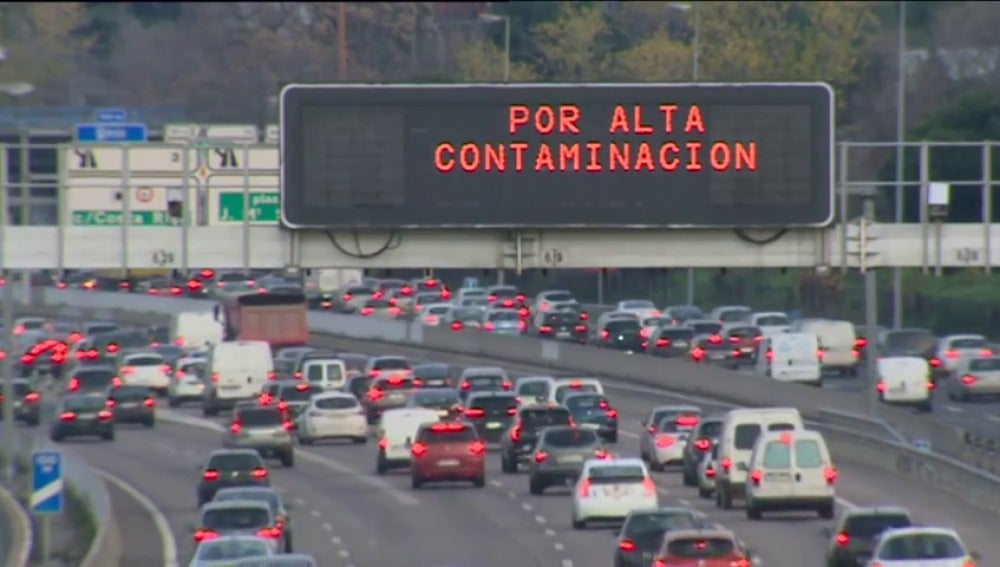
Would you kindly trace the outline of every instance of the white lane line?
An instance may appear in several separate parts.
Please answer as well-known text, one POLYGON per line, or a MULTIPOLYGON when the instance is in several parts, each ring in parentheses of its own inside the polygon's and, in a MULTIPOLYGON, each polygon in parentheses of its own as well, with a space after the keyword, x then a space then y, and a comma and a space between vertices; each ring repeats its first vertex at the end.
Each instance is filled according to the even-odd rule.
POLYGON ((987 416, 987 419, 992 420, 990 421, 1000 422, 1000 416, 990 415, 991 416, 987 416))
POLYGON ((502 486, 502 484, 498 481, 494 480, 490 480, 492 481, 489 481, 490 485, 497 488, 501 488, 502 486))
POLYGON ((542 524, 546 524, 546 519, 542 516, 537 514, 534 518, 537 523, 542 524))
POLYGON ((340 557, 345 559, 350 557, 350 553, 348 551, 341 549, 342 550, 338 550, 338 554, 340 557))
POLYGON ((684 499, 677 500, 682 506, 689 507, 691 506, 691 504, 688 500, 684 499))
POLYGON ((533 510, 533 506, 531 504, 524 502, 523 504, 522 502, 522 507, 524 510, 529 512, 533 510))
POLYGON ((106 481, 111 483, 137 501, 144 510, 150 515, 163 546, 162 557, 162 564, 166 567, 175 567, 179 566, 177 545, 165 516, 152 501, 127 482, 116 476, 101 469, 92 467, 92 469, 106 481))
POLYGON ((294 503, 299 506, 301 506, 305 504, 305 503, 304 499, 298 497, 294 499, 294 503))
POLYGON ((317 510, 311 510, 310 513, 312 516, 317 518, 321 517, 321 513, 317 510))
POLYGON ((549 537, 554 537, 556 534, 555 530, 551 529, 552 528, 547 528, 545 531, 545 535, 549 537))
POLYGON ((342 545, 342 540, 341 538, 337 536, 333 536, 331 539, 332 543, 338 546, 342 545))
POLYGON ((944 408, 948 411, 955 413, 963 413, 966 409, 951 405, 945 405, 944 408))
POLYGON ((560 552, 565 550, 565 546, 563 543, 559 542, 554 542, 553 546, 556 551, 560 551, 560 552))
POLYGON ((512 499, 516 499, 517 497, 516 493, 515 493, 512 491, 508 491, 507 496, 512 499))
POLYGON ((323 523, 322 526, 323 529, 328 532, 332 532, 333 528, 331 524, 327 523, 323 523))
MULTIPOLYGON (((349 476, 361 483, 383 494, 388 494, 400 504, 408 506, 417 506, 421 501, 411 494, 403 491, 381 478, 368 475, 331 459, 296 448, 296 453, 300 458, 321 466, 345 476, 349 476)), ((158 418, 167 422, 220 432, 224 430, 221 424, 202 418, 186 415, 179 412, 167 409, 160 409, 158 413, 158 418)))

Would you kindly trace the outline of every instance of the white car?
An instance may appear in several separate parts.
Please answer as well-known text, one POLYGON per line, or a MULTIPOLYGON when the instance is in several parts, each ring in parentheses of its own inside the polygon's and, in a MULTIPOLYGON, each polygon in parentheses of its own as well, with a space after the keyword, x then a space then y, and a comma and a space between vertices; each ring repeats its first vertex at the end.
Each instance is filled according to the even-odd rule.
POLYGON ((180 359, 177 363, 173 378, 169 383, 167 395, 169 407, 177 407, 185 402, 201 400, 205 389, 206 370, 206 359, 188 357, 180 359))
POLYGON ((712 450, 703 454, 702 459, 698 466, 697 485, 699 497, 707 499, 714 495, 715 485, 715 478, 718 467, 718 445, 713 441, 713 446, 712 450))
POLYGON ((573 307, 579 304, 571 292, 563 290, 546 290, 548 291, 539 292, 535 298, 534 305, 532 312, 536 313, 553 311, 565 307, 573 307))
POLYGON ((188 567, 230 567, 240 562, 244 559, 270 557, 275 555, 273 548, 268 541, 253 535, 229 535, 203 541, 199 543, 188 567))
POLYGON ((665 417, 656 425, 656 429, 650 438, 652 442, 647 454, 647 458, 651 469, 659 471, 667 466, 681 464, 683 460, 683 456, 692 431, 698 425, 698 416, 686 415, 665 417))
POLYGON ((748 320, 749 324, 760 328, 765 336, 769 336, 777 334, 789 332, 791 327, 789 318, 787 314, 783 312, 757 312, 751 314, 748 320))
POLYGON ((956 372, 963 360, 973 358, 993 356, 993 352, 988 346, 986 340, 982 335, 970 334, 949 335, 939 339, 936 357, 940 362, 941 369, 950 375, 956 372))
POLYGON ((518 403, 525 405, 540 403, 546 403, 549 399, 550 394, 555 390, 556 384, 555 378, 548 376, 530 376, 517 379, 514 386, 514 391, 518 399, 518 403))
POLYGON ((452 304, 448 303, 434 303, 423 306, 420 315, 420 322, 426 326, 439 326, 451 311, 452 304))
POLYGON ((352 394, 340 392, 325 392, 311 397, 298 422, 298 439, 303 444, 311 444, 318 440, 348 438, 357 444, 364 444, 367 440, 368 429, 365 409, 352 394))
POLYGON ((632 510, 658 508, 659 504, 657 488, 645 464, 638 458, 595 459, 585 461, 580 475, 573 489, 572 525, 576 529, 584 529, 589 522, 602 521, 610 521, 621 522, 632 510))
POLYGON ((119 370, 119 374, 124 384, 148 387, 162 394, 166 394, 171 381, 172 370, 160 354, 153 352, 138 352, 124 355, 119 370))
POLYGON ((637 316, 640 321, 651 318, 660 316, 661 312, 651 300, 625 300, 617 303, 614 311, 620 312, 631 313, 637 316))
POLYGON ((866 565, 870 567, 974 567, 980 559, 978 552, 969 552, 957 532, 948 528, 926 527, 907 527, 888 530, 878 535, 872 557, 866 565))

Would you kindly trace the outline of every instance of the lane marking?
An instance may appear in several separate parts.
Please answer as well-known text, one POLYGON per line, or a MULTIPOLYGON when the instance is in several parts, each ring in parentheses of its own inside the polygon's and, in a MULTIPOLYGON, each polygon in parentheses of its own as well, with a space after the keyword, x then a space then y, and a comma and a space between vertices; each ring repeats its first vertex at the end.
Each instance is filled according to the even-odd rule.
POLYGON ((549 537, 554 537, 556 534, 555 530, 551 529, 552 528, 547 528, 545 531, 545 535, 549 537))
POLYGON ((510 499, 516 499, 517 497, 516 493, 515 493, 512 491, 508 491, 508 493, 507 494, 510 499))
POLYGON ((322 527, 325 531, 331 532, 333 529, 332 525, 328 523, 324 523, 323 522, 322 527))
POLYGON ((498 481, 494 480, 490 480, 490 485, 497 488, 501 488, 502 486, 502 484, 498 481))
POLYGON ((166 567, 178 567, 178 551, 176 542, 171 529, 164 515, 156 505, 147 497, 130 484, 118 477, 100 468, 90 467, 106 481, 111 483, 131 497, 150 515, 163 546, 162 555, 162 564, 166 567))
POLYGON ((321 513, 317 510, 311 510, 310 513, 312 516, 317 518, 321 517, 321 513))
POLYGON ((340 557, 345 559, 350 557, 350 553, 344 549, 340 549, 339 551, 338 549, 338 554, 340 557))
POLYGON ((537 523, 542 524, 546 524, 546 519, 542 516, 537 514, 534 518, 537 523))
POLYGON ((623 430, 619 430, 619 435, 625 437, 634 439, 638 439, 639 435, 635 433, 628 431, 623 430))
POLYGON ((560 552, 565 550, 565 546, 563 543, 559 542, 554 542, 553 546, 556 551, 560 551, 560 552))
POLYGON ((682 506, 689 507, 691 506, 691 504, 688 500, 684 499, 677 500, 682 506))
POLYGON ((341 538, 337 536, 333 536, 331 539, 332 543, 336 545, 342 545, 342 540, 341 538))
POLYGON ((524 510, 529 512, 533 510, 533 506, 527 502, 523 502, 525 503, 522 503, 522 507, 524 510))
POLYGON ((992 420, 990 421, 1000 422, 1000 416, 993 415, 989 415, 988 417, 987 415, 987 419, 992 420))
POLYGON ((951 405, 945 405, 944 408, 948 411, 955 413, 962 413, 966 411, 964 410, 966 409, 951 405))

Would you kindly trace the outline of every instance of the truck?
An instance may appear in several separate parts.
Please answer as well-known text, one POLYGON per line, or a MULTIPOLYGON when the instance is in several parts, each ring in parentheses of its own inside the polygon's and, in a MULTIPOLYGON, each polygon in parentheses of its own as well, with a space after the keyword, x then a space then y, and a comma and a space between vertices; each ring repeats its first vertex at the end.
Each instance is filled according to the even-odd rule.
POLYGON ((304 293, 261 293, 251 292, 226 296, 216 306, 214 311, 216 320, 223 324, 225 341, 266 341, 274 348, 305 345, 308 339, 307 302, 304 293))

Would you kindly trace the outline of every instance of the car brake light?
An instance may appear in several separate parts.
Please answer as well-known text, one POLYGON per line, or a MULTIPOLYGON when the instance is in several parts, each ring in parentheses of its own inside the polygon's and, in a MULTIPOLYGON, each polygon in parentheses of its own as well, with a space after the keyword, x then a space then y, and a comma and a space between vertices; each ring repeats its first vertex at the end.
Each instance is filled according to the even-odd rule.
POLYGON ((388 448, 388 440, 384 437, 379 439, 378 443, 378 447, 382 450, 384 450, 388 448))
POLYGON ((668 346, 669 346, 670 342, 668 339, 664 338, 658 338, 655 344, 657 348, 664 348, 668 346))
POLYGON ((550 325, 542 325, 539 329, 539 333, 544 334, 548 334, 552 333, 553 329, 550 325))
POLYGON ((838 472, 836 468, 832 467, 826 467, 823 472, 824 477, 828 485, 832 485, 835 484, 838 477, 838 472))
POLYGON ((941 365, 941 361, 940 359, 936 357, 932 357, 929 361, 930 366, 934 368, 940 367, 941 365))
POLYGON ((850 539, 849 535, 845 532, 838 532, 835 537, 835 542, 837 546, 844 547, 848 546, 850 539))
POLYGON ((652 567, 667 567, 667 564, 665 560, 661 559, 657 559, 653 562, 652 567))
POLYGON ((595 457, 598 459, 603 460, 610 459, 611 457, 610 452, 609 454, 606 450, 600 449, 595 451, 595 457))
POLYGON ((504 380, 501 384, 501 388, 506 391, 510 391, 512 388, 512 383, 508 381, 504 380))
POLYGON ((162 373, 169 375, 172 369, 170 365, 165 364, 160 366, 160 369, 162 373))
POLYGON ((675 444, 676 440, 673 436, 666 434, 658 435, 655 440, 656 446, 660 448, 669 448, 675 444))
POLYGON ((730 567, 751 567, 751 563, 750 560, 744 557, 742 557, 735 560, 730 563, 730 567))
POLYGON ((481 455, 485 453, 486 449, 486 445, 482 441, 477 439, 470 443, 470 452, 474 455, 481 455))
POLYGON ((651 477, 648 476, 643 479, 643 485, 645 492, 647 496, 656 496, 656 487, 655 483, 651 477))
POLYGON ((145 407, 147 407, 151 408, 155 406, 155 401, 152 397, 148 397, 146 398, 145 398, 143 403, 145 407))
POLYGON ((212 382, 219 382, 221 378, 221 376, 219 372, 214 372, 211 374, 211 378, 212 382))
POLYGON ((71 391, 77 391, 80 387, 80 381, 79 379, 74 377, 69 381, 68 386, 68 390, 71 391))
POLYGON ((650 336, 650 331, 646 328, 642 328, 639 333, 640 338, 644 339, 648 339, 650 336))
POLYGON ((410 286, 403 286, 400 290, 400 294, 404 296, 409 296, 411 295, 413 290, 410 286))
POLYGON ((233 422, 230 427, 229 429, 232 434, 239 434, 242 428, 241 424, 238 422, 233 422))
POLYGON ((269 527, 261 529, 257 533, 257 537, 267 538, 271 539, 275 539, 281 537, 282 533, 282 529, 278 527, 269 527))
POLYGON ((116 400, 112 399, 107 399, 105 403, 105 406, 109 408, 114 408, 116 405, 116 400))
POLYGON ((453 321, 451 324, 451 329, 456 332, 461 331, 463 328, 463 323, 460 321, 453 321))
POLYGON ((721 336, 717 334, 716 334, 714 335, 713 335, 708 338, 708 342, 715 345, 722 344, 723 340, 721 336))
POLYGON ((510 416, 514 416, 517 414, 518 408, 516 407, 512 407, 507 409, 507 415, 510 416))
POLYGON ((99 420, 105 421, 109 420, 113 418, 113 414, 111 411, 107 410, 100 410, 102 411, 98 412, 98 416, 99 420))
POLYGON ((691 415, 684 415, 686 416, 681 416, 676 419, 676 425, 680 427, 693 427, 697 426, 700 420, 699 416, 691 415))
POLYGON ((818 361, 822 362, 824 360, 825 356, 825 352, 821 349, 820 349, 816 351, 816 356, 818 361))
POLYGON ((548 459, 548 454, 544 451, 539 451, 535 452, 533 458, 535 462, 540 463, 544 462, 548 459))
POLYGON ((135 373, 136 371, 134 367, 129 366, 125 366, 120 369, 120 373, 123 375, 131 375, 135 373))
POLYGON ((519 442, 521 438, 521 433, 522 427, 519 421, 511 430, 510 437, 513 442, 519 442))
POLYGON ((586 333, 587 329, 588 329, 586 325, 579 324, 575 326, 575 331, 578 333, 586 333))
POLYGON ((956 359, 960 357, 960 353, 958 351, 954 350, 950 350, 946 351, 945 356, 950 359, 956 359))
POLYGON ((732 463, 731 459, 728 457, 724 457, 720 460, 720 464, 723 470, 728 473, 731 469, 732 463))
POLYGON ((278 403, 277 407, 279 411, 283 412, 287 411, 288 407, 287 402, 283 400, 282 400, 278 403))
POLYGON ((204 269, 200 271, 199 275, 201 278, 206 280, 211 279, 215 276, 215 274, 214 270, 210 269, 204 269))
POLYGON ((691 358, 695 361, 699 361, 703 359, 705 355, 705 350, 699 346, 692 349, 691 354, 691 358))
POLYGON ((203 479, 206 481, 215 481, 219 479, 220 474, 218 470, 214 469, 207 469, 203 471, 203 479))
POLYGON ((976 378, 970 375, 964 375, 961 379, 962 383, 966 385, 970 385, 976 382, 976 378))
POLYGON ((420 457, 424 455, 427 451, 427 446, 421 442, 417 442, 412 444, 411 449, 411 454, 415 457, 420 457))
POLYGON ((479 418, 484 417, 485 413, 484 409, 478 408, 470 408, 465 410, 464 415, 470 418, 479 418))
POLYGON ((884 381, 880 380, 876 385, 876 389, 878 393, 885 393, 887 389, 887 387, 884 381))
POLYGON ((590 493, 590 483, 589 479, 584 479, 579 482, 578 487, 579 496, 584 498, 589 497, 590 493))
POLYGON ((729 341, 734 344, 738 344, 741 342, 741 338, 738 336, 729 336, 729 341))
POLYGON ((754 486, 759 486, 763 478, 763 474, 761 470, 755 468, 750 474, 750 478, 754 486))
POLYGON ((488 321, 484 323, 483 328, 486 331, 494 331, 495 329, 495 325, 492 321, 488 321))
POLYGON ((77 342, 82 338, 82 334, 78 332, 75 331, 68 334, 67 340, 72 343, 76 343, 77 342))
POLYGON ((471 382, 467 381, 463 381, 460 387, 463 390, 470 390, 471 388, 471 382))
POLYGON ((602 340, 609 340, 610 338, 610 332, 607 330, 602 330, 600 336, 602 340))
POLYGON ((294 423, 288 419, 284 420, 282 426, 286 431, 290 431, 295 428, 294 427, 294 423))
POLYGON ((202 281, 193 278, 188 280, 187 284, 187 288, 191 291, 197 291, 203 287, 202 281))
POLYGON ((636 549, 636 545, 631 539, 625 539, 619 542, 618 549, 625 553, 633 553, 636 549))
POLYGON ((36 392, 28 392, 24 397, 24 402, 29 403, 33 403, 39 401, 40 397, 40 394, 36 392))
POLYGON ((347 302, 351 301, 352 297, 353 297, 351 293, 344 293, 342 296, 342 301, 347 302))
POLYGON ((521 332, 525 331, 527 327, 527 323, 523 320, 522 320, 518 322, 518 328, 521 332))
POLYGON ((361 315, 364 316, 369 316, 373 314, 374 312, 374 308, 369 306, 366 306, 361 309, 361 315))
POLYGON ((606 410, 606 416, 609 418, 613 418, 611 419, 617 418, 618 415, 617 410, 613 409, 610 409, 606 410))
POLYGON ((74 421, 76 418, 76 413, 71 411, 65 411, 60 414, 60 420, 64 422, 74 421))
POLYGON ((693 444, 696 449, 702 452, 707 452, 711 447, 711 441, 706 438, 699 438, 693 444))
POLYGON ((252 472, 252 477, 259 480, 262 479, 267 478, 269 473, 267 469, 262 467, 256 467, 252 472))
POLYGON ((988 357, 993 356, 993 351, 987 348, 985 348, 980 351, 980 355, 984 357, 988 357))
POLYGON ((855 348, 860 349, 862 349, 866 347, 868 343, 867 339, 863 337, 860 337, 855 340, 854 344, 855 348))
POLYGON ((119 349, 118 345, 114 343, 111 343, 106 346, 106 352, 110 354, 112 354, 117 353, 119 349))
POLYGON ((647 430, 650 434, 654 434, 658 431, 657 430, 655 426, 649 426, 647 429, 647 430))
POLYGON ((425 324, 435 326, 440 322, 440 318, 435 315, 429 314, 424 319, 425 324))
POLYGON ((193 535, 193 539, 197 542, 201 542, 215 539, 219 537, 218 534, 213 531, 209 530, 200 530, 195 531, 193 535))
POLYGON ((370 401, 378 401, 383 398, 384 394, 380 389, 372 387, 368 390, 367 395, 370 401))

